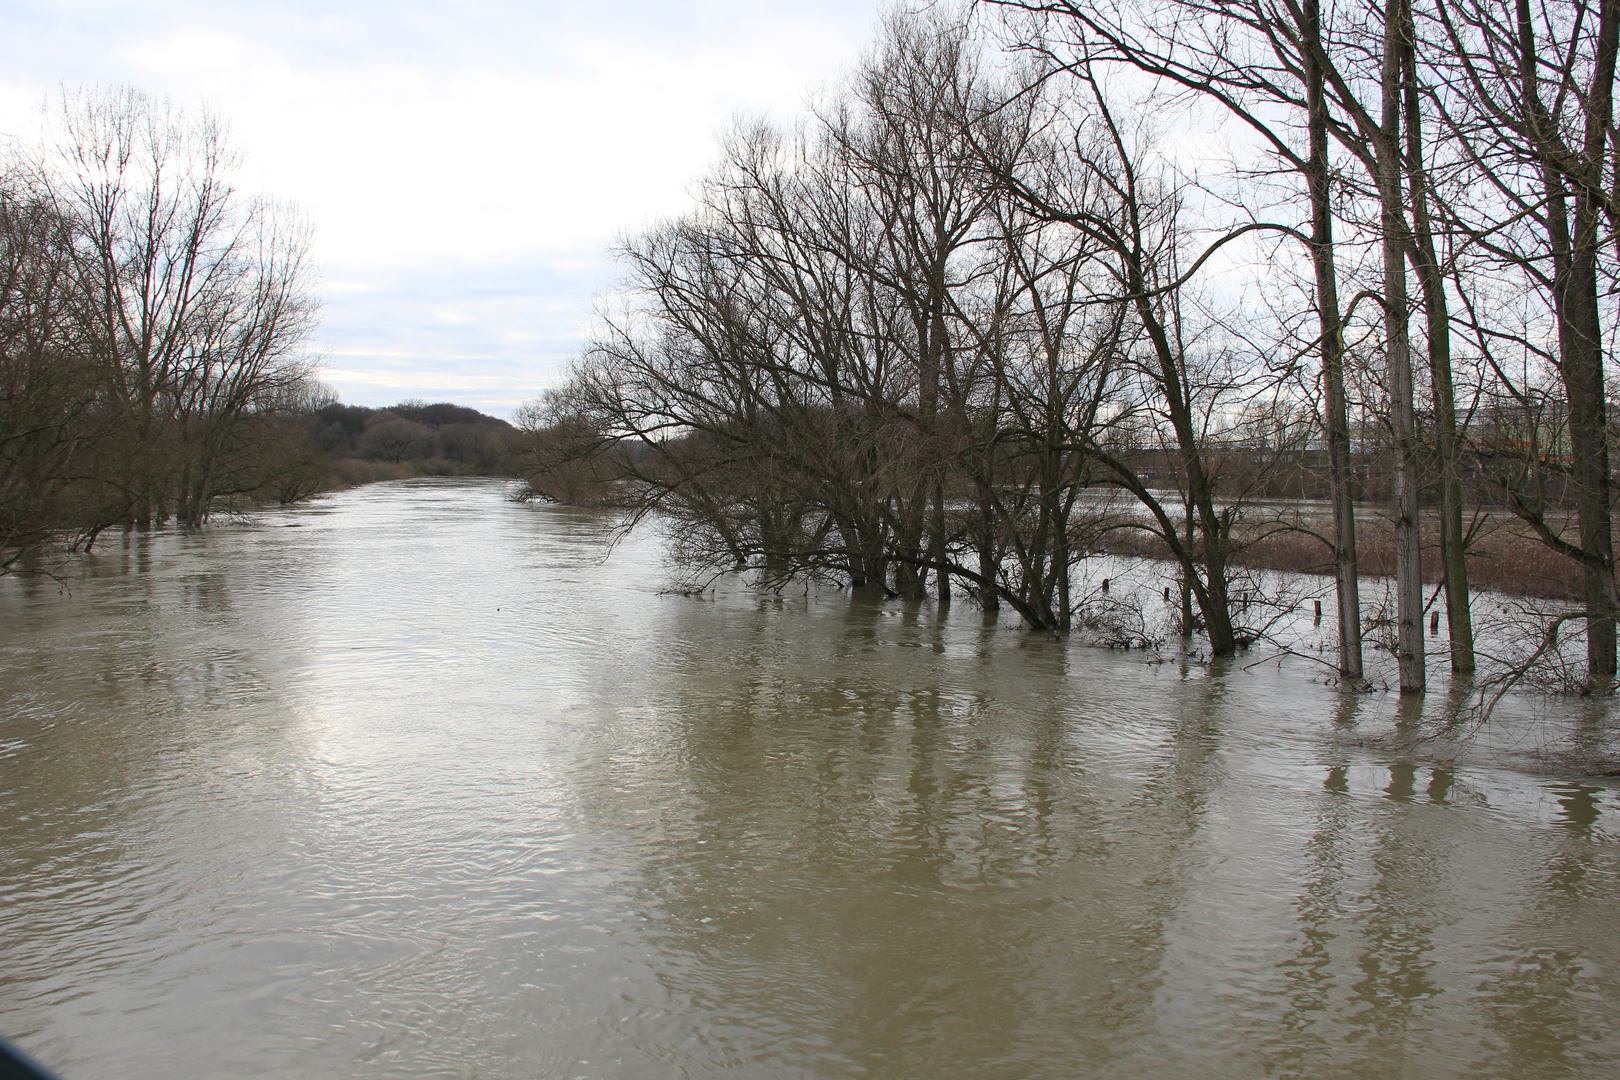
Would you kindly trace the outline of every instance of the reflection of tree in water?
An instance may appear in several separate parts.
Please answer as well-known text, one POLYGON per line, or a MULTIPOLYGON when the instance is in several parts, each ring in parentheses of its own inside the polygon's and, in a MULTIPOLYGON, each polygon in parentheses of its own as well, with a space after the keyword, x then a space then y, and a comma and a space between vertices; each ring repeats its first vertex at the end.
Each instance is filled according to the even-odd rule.
POLYGON ((1449 908, 1449 836, 1431 827, 1422 809, 1411 806, 1416 790, 1417 763, 1409 760, 1391 762, 1384 797, 1397 805, 1383 808, 1382 826, 1370 852, 1374 879, 1365 901, 1369 911, 1361 921, 1362 945, 1357 964, 1364 976, 1351 986, 1350 1020, 1366 1055, 1396 1067, 1409 1059, 1415 1048, 1410 1041, 1426 1023, 1426 1003, 1441 992, 1430 976, 1435 962, 1434 922, 1449 908))
POLYGON ((1469 773, 1385 747, 1378 765, 1359 747, 1358 710, 1385 699, 1342 697, 1344 738, 1322 763, 1316 794, 1272 784, 1265 749, 1252 776, 1245 742, 1257 732, 1240 676, 1151 668, 1151 695, 1114 664, 1096 681, 1093 654, 921 606, 863 600, 803 604, 793 597, 690 607, 697 616, 661 640, 651 719, 612 738, 615 793, 596 808, 636 850, 624 889, 661 982, 645 1003, 687 1034, 667 1041, 696 1072, 725 1061, 825 1075, 947 1075, 969 1061, 985 1076, 1162 1075, 1167 1062, 1264 1067, 1281 1074, 1403 1075, 1427 1062, 1484 1060, 1480 1040, 1490 1026, 1474 993, 1480 939, 1517 940, 1511 829, 1469 773), (1275 893, 1255 896, 1255 856, 1281 858, 1275 893))
MULTIPOLYGON (((1422 803, 1418 802, 1421 766, 1409 758, 1389 763, 1372 839, 1367 839, 1367 806, 1351 796, 1351 762, 1341 752, 1330 759, 1314 809, 1315 824, 1303 848, 1306 872, 1294 904, 1299 945, 1278 967, 1283 982, 1277 993, 1287 1001, 1271 1059, 1303 1069, 1346 1057, 1368 1075, 1397 1075, 1421 1057, 1429 1003, 1443 992, 1430 975, 1437 961, 1433 929, 1449 905, 1450 852, 1441 846, 1448 834, 1429 825, 1430 808, 1446 804, 1455 777, 1449 768, 1429 767, 1422 803)), ((1350 730, 1359 716, 1361 697, 1346 694, 1335 718, 1341 730, 1350 730)), ((1419 703, 1403 702, 1398 727, 1410 728, 1417 723, 1419 703)))
MULTIPOLYGON (((1614 1064, 1617 1046, 1603 1016, 1614 994, 1593 984, 1594 964, 1581 944, 1511 950, 1479 964, 1492 939, 1519 942, 1541 936, 1536 926, 1567 928, 1611 909, 1597 902, 1604 874, 1591 875, 1606 849, 1590 842, 1602 789, 1579 785, 1558 786, 1561 835, 1549 856, 1524 858, 1516 837, 1460 829, 1449 808, 1461 797, 1465 805, 1485 807, 1485 794, 1470 789, 1451 766, 1398 758, 1387 765, 1370 838, 1365 787, 1352 795, 1352 773, 1362 771, 1342 753, 1328 763, 1310 837, 1304 846, 1308 868, 1295 903, 1299 945, 1281 966, 1288 1005, 1279 1042, 1267 1058, 1280 1073, 1321 1071, 1325 1060, 1339 1059, 1362 1075, 1401 1075, 1426 1059, 1477 1075, 1522 1077, 1585 1075, 1600 1062, 1614 1064), (1536 865, 1542 882, 1542 898, 1528 905, 1515 895, 1522 886, 1517 870, 1536 865), (1480 1046, 1475 1020, 1496 1036, 1480 1046), (1504 840, 1515 850, 1502 859, 1504 840)), ((1347 727, 1354 722, 1358 699, 1346 698, 1338 719, 1347 727)), ((1612 938, 1612 928, 1591 927, 1595 942, 1612 938)), ((1544 840, 1536 835, 1527 849, 1534 853, 1544 840)))
POLYGON ((1591 901, 1612 895, 1617 869, 1612 846, 1605 848, 1594 828, 1600 818, 1601 788, 1572 782, 1553 786, 1560 809, 1557 832, 1532 844, 1537 868, 1527 908, 1529 927, 1516 928, 1515 941, 1498 949, 1486 964, 1487 976, 1477 988, 1482 1010, 1497 1047, 1491 1064, 1507 1075, 1594 1075, 1620 1061, 1620 1038, 1613 1021, 1613 1005, 1620 982, 1612 971, 1613 949, 1606 961, 1592 956, 1592 946, 1612 944, 1616 927, 1592 923, 1591 901), (1573 926, 1585 933, 1569 934, 1573 926))
POLYGON ((1177 854, 1196 828, 1214 771, 1216 679, 1201 693, 1183 696, 1159 751, 1122 767, 1087 749, 1076 729, 1098 711, 1067 676, 1068 646, 987 630, 978 643, 911 607, 858 605, 779 652, 779 629, 769 607, 730 623, 724 672, 709 657, 701 678, 673 679, 680 749, 661 758, 684 774, 658 786, 684 792, 679 819, 664 820, 661 845, 647 847, 635 891, 655 928, 668 996, 702 1009, 704 1027, 736 1036, 727 1053, 758 1061, 814 1062, 819 1074, 922 1075, 950 1072, 968 1060, 985 1076, 1071 1075, 1078 1064, 1116 1055, 1128 1029, 1150 1022, 1163 914, 1173 909, 1177 854), (975 664, 963 648, 995 651, 994 662, 975 664))
MULTIPOLYGON (((0 880, 10 885, 0 985, 11 1037, 22 1038, 55 1061, 93 1060, 85 1051, 125 1045, 129 1031, 174 1033, 207 1011, 176 1005, 206 997, 208 934, 234 917, 231 905, 255 868, 249 852, 273 861, 285 847, 281 832, 285 818, 303 809, 295 796, 305 776, 297 739, 303 722, 277 675, 300 646, 298 617, 287 605, 237 604, 231 585, 246 544, 241 535, 222 531, 191 534, 167 532, 107 540, 81 561, 70 591, 40 577, 12 579, 0 623, 24 628, 27 650, 9 649, 0 663, 0 880)), ((171 1052, 205 1057, 214 1045, 205 1033, 192 1045, 173 1038, 171 1052)), ((232 936, 232 956, 241 965, 247 935, 232 936)))
MULTIPOLYGON (((1348 770, 1341 754, 1329 768, 1323 785, 1328 796, 1315 801, 1315 825, 1304 847, 1307 869, 1295 902, 1297 929, 1301 942, 1293 955, 1278 965, 1283 982, 1280 992, 1289 1002, 1280 1022, 1287 1038, 1279 1038, 1269 1052, 1280 1067, 1319 1059, 1339 1036, 1328 1021, 1338 979, 1333 968, 1332 944, 1340 936, 1335 928, 1349 918, 1343 902, 1344 887, 1351 874, 1340 839, 1354 825, 1356 814, 1350 802, 1343 797, 1349 793, 1348 770)), ((1353 725, 1361 700, 1360 694, 1342 695, 1336 721, 1341 728, 1353 725)))

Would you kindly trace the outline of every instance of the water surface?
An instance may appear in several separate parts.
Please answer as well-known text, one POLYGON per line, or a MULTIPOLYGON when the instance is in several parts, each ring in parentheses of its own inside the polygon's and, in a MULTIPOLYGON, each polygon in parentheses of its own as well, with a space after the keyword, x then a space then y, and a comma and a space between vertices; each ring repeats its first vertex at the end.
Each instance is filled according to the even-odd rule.
POLYGON ((1620 805, 1615 782, 1559 763, 1615 734, 1603 705, 1516 702, 1468 743, 1394 739, 1391 696, 1345 697, 1286 664, 1221 670, 1028 635, 960 603, 951 612, 823 590, 772 597, 729 586, 699 598, 668 594, 655 536, 634 536, 603 561, 606 522, 565 508, 513 505, 493 481, 418 481, 365 487, 242 525, 115 540, 69 569, 67 594, 46 578, 0 580, 0 1029, 71 1080, 209 1077, 1595 1077, 1620 1071, 1620 805))

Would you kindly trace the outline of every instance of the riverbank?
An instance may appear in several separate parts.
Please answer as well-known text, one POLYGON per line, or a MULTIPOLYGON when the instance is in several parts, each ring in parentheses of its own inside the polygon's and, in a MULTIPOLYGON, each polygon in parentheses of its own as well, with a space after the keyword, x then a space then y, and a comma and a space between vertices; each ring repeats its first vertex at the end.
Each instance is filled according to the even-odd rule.
MULTIPOLYGON (((1468 547, 1467 564, 1471 590, 1551 600, 1580 601, 1583 597, 1580 567, 1575 561, 1552 550, 1517 520, 1499 513, 1477 524, 1468 547)), ((1332 526, 1317 515, 1301 515, 1298 531, 1279 530, 1275 524, 1235 530, 1239 549, 1232 564, 1252 569, 1297 573, 1332 575, 1334 567, 1332 550, 1325 538, 1332 526)), ((1377 509, 1363 507, 1357 520, 1358 567, 1362 578, 1393 577, 1395 570, 1394 527, 1377 509)), ((1105 553, 1169 561, 1170 552, 1162 540, 1139 531, 1117 531, 1102 545, 1105 553)), ((1443 579, 1438 526, 1431 520, 1424 522, 1423 571, 1425 583, 1437 586, 1443 579)))
POLYGON ((518 480, 517 474, 492 474, 477 464, 437 458, 393 462, 368 460, 357 458, 342 458, 331 462, 327 484, 320 493, 340 491, 366 484, 426 477, 453 478, 491 477, 506 480, 518 480))

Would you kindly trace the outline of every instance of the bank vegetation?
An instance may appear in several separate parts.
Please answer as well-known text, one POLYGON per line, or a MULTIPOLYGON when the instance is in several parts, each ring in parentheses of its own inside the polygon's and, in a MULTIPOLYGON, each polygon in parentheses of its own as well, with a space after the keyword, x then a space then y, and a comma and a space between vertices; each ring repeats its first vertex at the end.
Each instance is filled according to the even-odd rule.
POLYGON ((317 315, 306 227, 288 207, 239 192, 231 179, 239 163, 217 117, 181 113, 132 89, 65 94, 51 111, 42 145, 10 149, 0 166, 0 547, 8 564, 54 537, 86 546, 107 528, 146 528, 168 519, 195 525, 216 509, 250 499, 296 500, 320 482, 309 445, 288 417, 309 407, 318 389, 306 340, 317 315))
POLYGON ((181 112, 132 88, 66 93, 51 109, 39 144, 10 147, 0 160, 0 573, 20 567, 43 548, 89 549, 106 530, 146 530, 169 523, 186 527, 269 503, 292 503, 338 486, 405 476, 512 472, 512 427, 461 405, 407 401, 383 411, 341 404, 320 382, 309 338, 319 311, 307 227, 290 207, 240 191, 233 178, 241 165, 217 116, 181 112))
POLYGON ((1371 572, 1395 578, 1391 642, 1401 691, 1426 688, 1423 618, 1432 601, 1446 614, 1451 671, 1468 677, 1478 666, 1470 600, 1482 558, 1525 559, 1572 600, 1529 633, 1581 637, 1585 685, 1612 688, 1616 662, 1609 358, 1613 345, 1620 191, 1613 95, 1620 0, 1353 0, 1103 0, 1099 3, 994 3, 893 14, 865 62, 791 129, 743 120, 727 136, 690 213, 623 242, 626 282, 566 380, 527 410, 533 496, 661 516, 691 580, 743 569, 766 587, 806 578, 1015 612, 1029 628, 1064 632, 1077 625, 1075 582, 1085 559, 1131 549, 1169 560, 1183 598, 1181 628, 1224 657, 1261 637, 1273 616, 1254 598, 1252 567, 1288 561, 1333 575, 1338 673, 1352 686, 1364 680, 1364 581, 1371 572))

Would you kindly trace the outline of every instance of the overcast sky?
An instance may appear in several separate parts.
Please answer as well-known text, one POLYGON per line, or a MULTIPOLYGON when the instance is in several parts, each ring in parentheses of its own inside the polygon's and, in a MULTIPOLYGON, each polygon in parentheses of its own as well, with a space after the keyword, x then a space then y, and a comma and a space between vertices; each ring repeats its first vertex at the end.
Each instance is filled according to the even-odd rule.
POLYGON ((876 32, 879 0, 657 2, 630 0, 611 5, 570 2, 258 2, 167 0, 0 0, 0 133, 28 141, 37 130, 39 105, 58 88, 129 83, 188 107, 206 102, 230 122, 234 141, 250 158, 246 186, 296 202, 313 224, 326 304, 316 344, 327 360, 324 378, 350 404, 385 405, 407 397, 456 401, 502 415, 552 382, 584 337, 595 301, 618 275, 607 251, 616 237, 687 208, 692 184, 716 154, 716 137, 741 112, 791 121, 814 90, 833 83, 856 61, 876 32))

